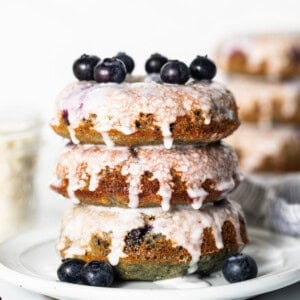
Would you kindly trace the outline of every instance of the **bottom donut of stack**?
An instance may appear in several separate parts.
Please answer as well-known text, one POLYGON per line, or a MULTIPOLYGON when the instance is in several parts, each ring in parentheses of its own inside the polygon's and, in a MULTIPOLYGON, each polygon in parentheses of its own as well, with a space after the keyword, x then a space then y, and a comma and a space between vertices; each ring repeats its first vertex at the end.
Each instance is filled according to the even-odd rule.
POLYGON ((127 209, 80 204, 74 206, 65 216, 62 222, 61 233, 57 248, 63 258, 79 258, 85 261, 96 260, 107 260, 113 265, 117 278, 124 280, 155 280, 175 277, 194 272, 204 275, 220 270, 225 259, 241 250, 248 241, 244 217, 240 207, 237 203, 225 199, 214 203, 208 203, 199 210, 195 210, 187 206, 175 206, 169 211, 164 211, 160 208, 134 209, 127 209))

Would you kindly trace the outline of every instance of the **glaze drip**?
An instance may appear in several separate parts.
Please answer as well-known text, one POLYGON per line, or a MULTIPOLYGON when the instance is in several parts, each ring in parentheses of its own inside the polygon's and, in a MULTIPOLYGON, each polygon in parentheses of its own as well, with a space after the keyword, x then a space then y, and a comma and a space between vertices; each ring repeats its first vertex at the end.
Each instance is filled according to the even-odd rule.
POLYGON ((55 184, 58 187, 63 187, 66 178, 68 182, 67 190, 70 198, 74 198, 76 191, 88 188, 89 191, 93 192, 97 190, 100 181, 105 175, 105 170, 119 170, 121 175, 125 176, 128 184, 128 196, 129 200, 128 207, 136 209, 139 205, 139 196, 142 192, 142 177, 147 173, 151 173, 153 177, 149 180, 158 180, 159 184, 159 189, 157 194, 161 196, 161 207, 165 210, 169 210, 174 189, 174 180, 172 174, 172 170, 177 172, 181 176, 181 180, 185 183, 187 192, 192 201, 192 208, 199 209, 209 194, 202 185, 208 180, 212 180, 216 190, 219 191, 222 197, 232 191, 236 185, 239 177, 239 172, 237 168, 237 158, 234 152, 226 145, 220 144, 218 145, 208 145, 204 147, 186 146, 179 146, 173 149, 166 149, 162 146, 156 146, 140 147, 135 149, 134 153, 129 149, 125 147, 115 147, 109 150, 104 146, 89 145, 71 146, 67 150, 60 158, 57 166, 55 184))
POLYGON ((194 210, 191 208, 181 206, 174 208, 169 212, 165 212, 161 208, 133 209, 128 210, 124 214, 124 209, 111 207, 107 208, 99 206, 85 205, 76 205, 66 214, 62 222, 62 226, 60 239, 57 245, 57 249, 63 252, 65 257, 72 257, 77 255, 81 255, 90 250, 90 243, 93 236, 97 235, 101 236, 104 233, 109 233, 111 240, 110 252, 108 258, 112 265, 118 265, 119 259, 127 256, 123 251, 125 244, 125 238, 131 230, 143 227, 150 224, 152 232, 156 234, 161 234, 172 241, 174 247, 181 246, 187 250, 191 256, 190 266, 188 272, 192 273, 196 271, 201 254, 202 235, 205 228, 211 228, 215 241, 217 249, 223 249, 222 231, 222 227, 225 221, 230 221, 234 226, 236 233, 236 242, 240 247, 244 246, 240 232, 240 223, 239 218, 243 216, 239 205, 234 202, 225 200, 216 206, 208 205, 201 210, 194 210), (149 224, 145 222, 145 216, 148 216, 149 224))
POLYGON ((173 85, 161 84, 151 81, 116 84, 113 83, 103 84, 82 81, 71 84, 59 95, 57 105, 57 117, 52 121, 52 125, 58 125, 62 116, 62 112, 68 112, 68 127, 71 139, 76 145, 78 141, 74 133, 75 129, 79 127, 84 120, 91 120, 92 115, 93 129, 102 135, 103 141, 108 146, 113 146, 113 143, 109 137, 109 130, 116 130, 126 135, 134 134, 137 130, 135 121, 139 119, 141 113, 146 114, 152 114, 154 117, 154 125, 160 128, 164 140, 164 144, 167 149, 172 148, 173 140, 170 125, 175 122, 178 117, 182 116, 191 115, 193 110, 199 110, 202 112, 203 126, 209 125, 212 120, 220 122, 226 119, 232 121, 237 118, 231 107, 235 107, 234 99, 231 93, 229 93, 221 83, 206 81, 190 82, 185 85, 173 85))

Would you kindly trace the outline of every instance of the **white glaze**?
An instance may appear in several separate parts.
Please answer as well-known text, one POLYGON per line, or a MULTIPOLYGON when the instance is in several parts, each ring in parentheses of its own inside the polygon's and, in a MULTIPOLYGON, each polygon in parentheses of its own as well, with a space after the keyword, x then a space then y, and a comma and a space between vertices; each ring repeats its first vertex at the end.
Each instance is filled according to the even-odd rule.
POLYGON ((226 220, 230 221, 234 226, 237 234, 237 243, 241 248, 244 244, 241 238, 239 216, 242 216, 241 208, 237 203, 230 201, 224 201, 216 205, 207 205, 201 210, 195 210, 185 206, 173 207, 170 212, 166 212, 159 208, 137 209, 126 209, 86 205, 76 205, 66 214, 62 222, 61 233, 60 239, 57 245, 57 249, 64 252, 65 257, 72 257, 76 255, 82 255, 86 250, 90 250, 90 246, 91 238, 96 235, 101 236, 104 232, 109 234, 111 241, 111 251, 108 258, 112 265, 117 265, 120 257, 127 257, 123 250, 125 243, 125 237, 131 230, 145 226, 145 215, 150 216, 155 216, 154 220, 149 221, 152 228, 152 232, 158 234, 162 234, 173 242, 174 247, 181 246, 187 250, 191 256, 189 273, 195 272, 201 253, 202 235, 205 228, 211 228, 214 236, 217 248, 223 249, 222 230, 222 226, 226 220))
POLYGON ((102 137, 104 142, 107 146, 111 148, 114 147, 114 143, 109 136, 108 132, 104 132, 104 131, 100 134, 102 134, 102 137))
POLYGON ((142 186, 141 179, 146 171, 153 174, 151 180, 157 179, 159 183, 159 189, 157 194, 162 198, 161 205, 164 210, 169 210, 173 189, 173 179, 171 173, 172 169, 181 174, 181 180, 185 183, 189 197, 193 200, 192 207, 198 210, 209 193, 203 189, 202 184, 208 179, 213 179, 216 183, 216 189, 224 196, 234 189, 239 173, 237 166, 237 159, 235 153, 227 146, 222 144, 220 145, 211 145, 199 147, 189 146, 179 146, 172 149, 166 149, 162 146, 156 146, 140 147, 135 149, 135 156, 127 147, 116 147, 108 150, 105 146, 89 145, 70 146, 67 150, 59 159, 56 172, 57 177, 54 181, 57 187, 62 187, 64 179, 68 179, 69 184, 67 188, 70 198, 75 197, 75 191, 88 187, 91 192, 97 190, 102 171, 106 168, 120 170, 121 174, 125 176, 128 183, 129 203, 129 208, 136 208, 139 204, 139 195, 142 191, 142 186))
MULTIPOLYGON (((68 126, 67 128, 69 132, 70 136, 72 142, 77 145, 78 144, 81 142, 77 139, 74 128, 72 126, 68 126)), ((103 134, 103 138, 104 140, 104 136, 103 134)))
POLYGON ((70 135, 75 144, 78 141, 74 134, 74 131, 84 119, 90 119, 93 115, 93 129, 102 134, 104 142, 109 146, 114 146, 109 136, 108 132, 113 129, 117 130, 126 135, 132 134, 137 131, 135 121, 139 119, 141 113, 154 115, 154 125, 156 125, 161 129, 166 148, 171 148, 173 141, 170 129, 170 125, 175 122, 178 117, 191 114, 191 110, 195 110, 200 109, 203 113, 204 125, 209 125, 212 119, 217 122, 236 119, 236 117, 231 108, 234 106, 234 98, 226 89, 222 84, 215 82, 202 81, 198 82, 190 82, 185 85, 179 85, 161 84, 152 81, 116 84, 112 83, 106 84, 101 84, 93 82, 76 82, 70 85, 59 95, 56 110, 56 116, 52 122, 53 125, 58 125, 62 110, 68 112, 68 118, 70 135))

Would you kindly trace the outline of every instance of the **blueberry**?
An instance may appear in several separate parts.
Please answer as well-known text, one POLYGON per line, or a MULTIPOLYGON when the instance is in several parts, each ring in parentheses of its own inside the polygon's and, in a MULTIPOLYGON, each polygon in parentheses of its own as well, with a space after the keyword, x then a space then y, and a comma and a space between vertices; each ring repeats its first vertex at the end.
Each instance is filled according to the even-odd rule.
POLYGON ((257 276, 258 268, 257 270, 257 265, 254 259, 251 257, 247 255, 243 254, 238 254, 228 258, 225 262, 222 269, 223 274, 225 278, 228 282, 233 283, 243 281, 254 278, 257 276))
POLYGON ((75 259, 67 258, 69 259, 64 259, 57 271, 57 275, 60 281, 72 283, 76 283, 80 281, 80 272, 83 267, 85 263, 85 262, 79 259, 75 259))
POLYGON ((296 64, 300 64, 300 48, 296 47, 295 47, 291 49, 290 54, 290 59, 292 63, 296 64))
POLYGON ((132 57, 128 56, 127 54, 123 52, 119 52, 115 57, 120 60, 125 64, 127 73, 130 74, 131 74, 135 66, 134 59, 133 61, 132 57))
POLYGON ((195 79, 198 80, 202 80, 206 79, 207 80, 211 80, 216 74, 217 70, 216 66, 213 61, 212 61, 205 56, 198 56, 191 62, 190 67, 191 76, 195 79))
POLYGON ((160 73, 162 66, 168 62, 168 59, 160 54, 159 53, 155 53, 150 56, 150 57, 146 62, 145 67, 146 71, 148 74, 155 73, 160 73))
POLYGON ((142 243, 144 239, 144 237, 152 228, 153 227, 149 225, 145 225, 145 227, 134 229, 130 231, 125 239, 126 244, 130 246, 138 245, 142 243))
POLYGON ((76 78, 80 80, 85 80, 89 81, 94 79, 93 74, 95 65, 100 61, 100 58, 96 56, 83 54, 81 57, 76 60, 73 64, 73 72, 76 78))
POLYGON ((69 110, 63 109, 62 112, 62 118, 68 126, 69 125, 70 125, 69 119, 68 114, 69 116, 68 111, 69 110))
POLYGON ((124 63, 120 60, 116 58, 107 58, 100 62, 95 66, 94 71, 94 78, 96 81, 101 83, 112 82, 120 83, 123 82, 126 76, 126 67, 124 63))
POLYGON ((108 287, 111 286, 114 278, 112 266, 108 263, 104 261, 96 260, 90 262, 85 265, 84 266, 81 271, 81 278, 83 281, 85 283, 92 286, 108 287))
POLYGON ((167 83, 178 84, 185 84, 189 79, 189 69, 186 65, 186 64, 177 60, 171 60, 165 64, 162 68, 160 74, 162 81, 167 83))

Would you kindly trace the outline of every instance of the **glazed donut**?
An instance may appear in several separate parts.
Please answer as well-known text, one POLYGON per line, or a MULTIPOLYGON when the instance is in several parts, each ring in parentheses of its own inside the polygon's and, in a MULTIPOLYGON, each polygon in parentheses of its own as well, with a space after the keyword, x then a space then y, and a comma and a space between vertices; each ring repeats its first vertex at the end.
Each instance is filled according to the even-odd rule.
POLYGON ((225 196, 234 189, 240 180, 236 156, 231 148, 223 144, 218 143, 205 146, 180 145, 170 149, 166 149, 162 146, 156 146, 140 147, 132 149, 125 147, 115 147, 110 149, 105 146, 93 145, 77 145, 68 147, 67 151, 59 158, 57 165, 55 182, 51 185, 52 189, 65 196, 89 204, 126 207, 134 208, 162 206, 163 210, 168 210, 171 205, 191 204, 193 208, 199 209, 204 202, 215 201, 225 196))
POLYGON ((72 139, 73 143, 104 144, 111 146, 115 145, 124 146, 134 146, 158 144, 164 143, 166 148, 171 148, 173 142, 177 144, 208 143, 217 141, 231 134, 239 125, 236 103, 233 96, 222 84, 207 81, 195 82, 190 82, 184 85, 168 84, 163 84, 152 81, 146 80, 142 82, 126 82, 119 84, 110 83, 106 84, 93 82, 77 82, 70 85, 62 92, 58 98, 56 109, 56 115, 51 124, 53 129, 61 136, 72 139))
POLYGON ((300 76, 300 32, 294 32, 296 33, 285 34, 281 33, 265 34, 256 34, 231 37, 223 41, 218 47, 216 51, 215 58, 218 66, 222 68, 224 71, 242 73, 246 74, 267 76, 271 78, 283 78, 296 76, 300 76))
POLYGON ((261 79, 259 80, 249 76, 227 76, 225 81, 234 94, 239 108, 239 116, 241 120, 249 122, 257 122, 261 123, 265 122, 272 123, 282 123, 294 125, 300 124, 300 79, 279 82, 269 81, 261 79))
POLYGON ((79 258, 86 261, 95 260, 107 260, 114 268, 115 273, 121 280, 154 280, 170 278, 190 273, 198 272, 207 275, 220 269, 225 259, 241 250, 247 242, 247 236, 244 218, 239 205, 233 202, 225 200, 213 204, 209 204, 199 211, 186 207, 178 207, 169 212, 165 212, 160 208, 155 208, 128 210, 117 208, 86 205, 75 205, 63 218, 60 237, 57 248, 62 258, 79 258))
POLYGON ((239 158, 239 164, 242 171, 250 173, 255 172, 293 172, 300 171, 300 129, 296 127, 284 126, 277 126, 271 127, 259 126, 247 124, 243 124, 236 133, 226 139, 226 140, 234 149, 237 153, 239 158))

